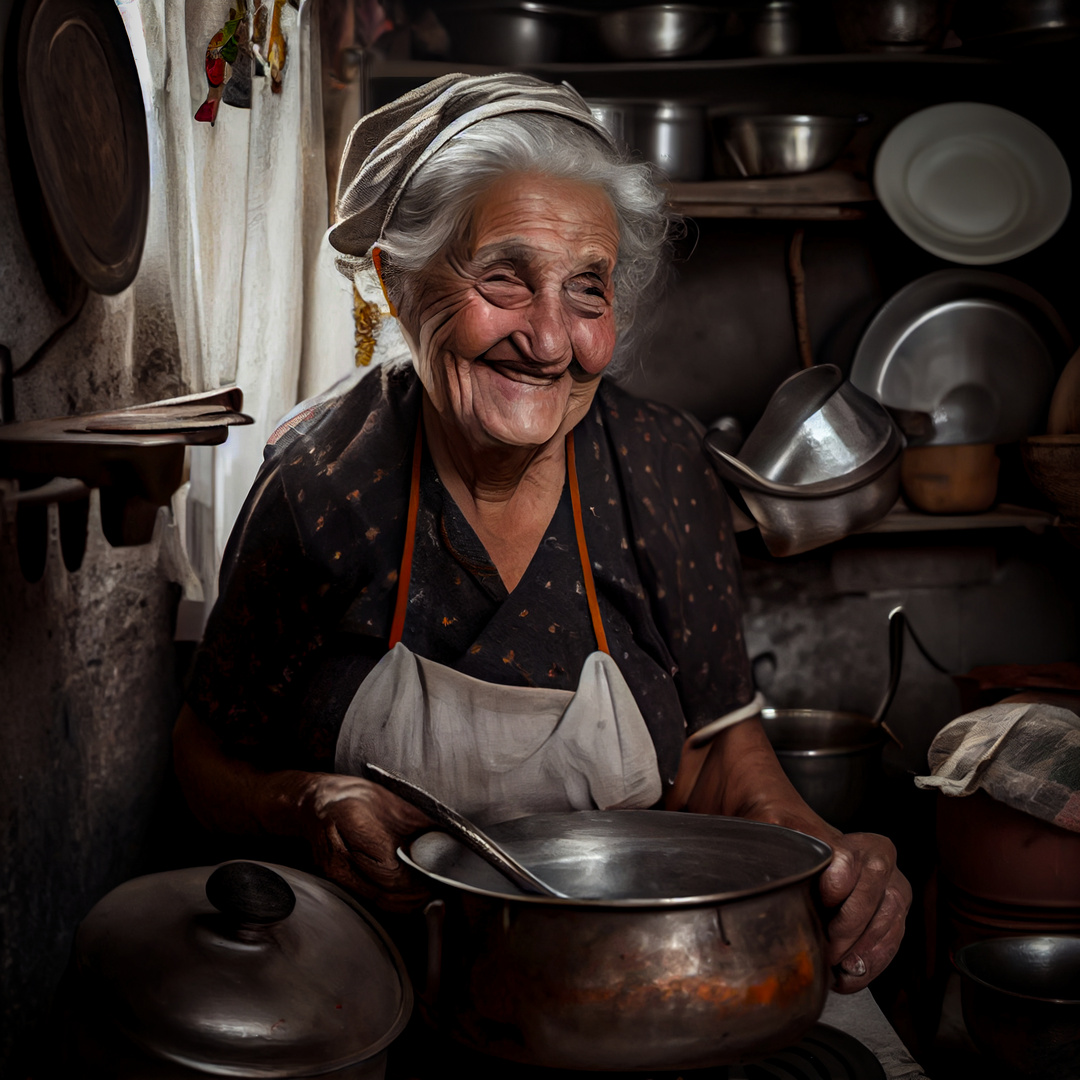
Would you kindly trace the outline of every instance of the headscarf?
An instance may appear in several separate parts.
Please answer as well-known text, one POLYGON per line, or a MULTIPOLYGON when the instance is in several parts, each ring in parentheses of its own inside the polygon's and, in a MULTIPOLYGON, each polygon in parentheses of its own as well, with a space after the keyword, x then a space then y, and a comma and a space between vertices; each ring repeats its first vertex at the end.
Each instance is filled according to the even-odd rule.
POLYGON ((329 231, 330 244, 345 256, 337 261, 345 275, 352 276, 387 228, 401 195, 416 171, 451 139, 476 122, 513 112, 542 112, 571 119, 593 130, 607 145, 613 145, 611 136, 593 117, 584 99, 566 83, 555 85, 524 74, 504 73, 484 76, 448 74, 426 84, 361 118, 352 130, 344 151, 337 192, 337 224, 329 231))

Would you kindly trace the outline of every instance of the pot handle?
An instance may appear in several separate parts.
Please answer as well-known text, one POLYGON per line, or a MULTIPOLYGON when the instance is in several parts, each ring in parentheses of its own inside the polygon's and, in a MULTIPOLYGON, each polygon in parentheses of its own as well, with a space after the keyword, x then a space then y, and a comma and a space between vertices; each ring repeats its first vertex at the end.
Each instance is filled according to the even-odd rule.
POLYGON ((420 998, 427 1008, 434 1009, 439 993, 441 978, 443 931, 446 904, 442 899, 435 899, 428 903, 424 909, 424 914, 427 927, 427 966, 425 986, 420 998))

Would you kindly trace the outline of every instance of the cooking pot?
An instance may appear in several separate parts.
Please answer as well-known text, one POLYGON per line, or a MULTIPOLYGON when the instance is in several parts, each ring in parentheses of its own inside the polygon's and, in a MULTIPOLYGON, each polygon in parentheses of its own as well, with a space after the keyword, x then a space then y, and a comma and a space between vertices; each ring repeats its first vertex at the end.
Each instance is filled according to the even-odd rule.
POLYGON ((145 876, 125 883, 100 900, 79 927, 62 997, 68 1044, 64 1053, 69 1074, 163 1080, 210 1073, 240 1077, 296 1077, 327 1074, 338 1080, 381 1080, 387 1048, 409 1020, 413 993, 400 957, 385 933, 353 899, 331 884, 295 870, 264 863, 239 861, 145 876))
POLYGON ((804 800, 824 820, 845 831, 858 822, 880 777, 884 733, 880 725, 869 716, 861 713, 809 708, 783 709, 762 709, 761 721, 782 768, 804 800))
POLYGON ((444 833, 428 832, 398 855, 431 882, 439 897, 428 909, 430 943, 428 985, 422 997, 424 1016, 438 1028, 479 1051, 526 1064, 568 1069, 621 1070, 706 1068, 764 1054, 795 1042, 819 1017, 827 991, 822 926, 815 905, 815 881, 832 856, 824 842, 781 827, 738 819, 648 810, 535 815, 489 827, 489 834, 529 869, 575 899, 555 899, 518 893, 500 874, 444 833))

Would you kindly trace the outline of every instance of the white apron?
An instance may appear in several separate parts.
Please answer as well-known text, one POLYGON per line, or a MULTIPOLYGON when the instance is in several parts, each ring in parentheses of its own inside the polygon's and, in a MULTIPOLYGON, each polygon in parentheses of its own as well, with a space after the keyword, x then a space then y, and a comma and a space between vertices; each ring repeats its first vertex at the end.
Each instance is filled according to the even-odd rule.
POLYGON ((583 580, 599 649, 585 660, 576 691, 505 686, 480 680, 412 653, 400 640, 405 621, 418 505, 423 432, 418 428, 414 452, 407 527, 388 653, 368 675, 350 702, 337 743, 334 766, 339 773, 359 775, 367 761, 390 769, 419 784, 481 826, 529 814, 554 811, 650 807, 660 799, 662 787, 653 741, 626 681, 608 652, 584 537, 571 431, 566 442, 567 466, 583 580))

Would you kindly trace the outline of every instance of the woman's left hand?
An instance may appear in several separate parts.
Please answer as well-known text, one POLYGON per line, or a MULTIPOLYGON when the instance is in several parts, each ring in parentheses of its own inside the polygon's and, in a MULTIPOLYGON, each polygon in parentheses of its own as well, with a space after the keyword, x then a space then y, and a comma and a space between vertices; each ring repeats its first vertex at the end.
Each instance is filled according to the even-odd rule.
POLYGON ((820 893, 825 906, 834 911, 827 927, 827 958, 836 978, 834 989, 842 993, 852 993, 863 988, 885 968, 897 951, 904 933, 905 919, 912 897, 911 885, 897 867, 895 847, 887 837, 869 833, 851 833, 826 838, 834 850, 834 857, 820 879, 820 893))
POLYGON ((780 766, 758 720, 749 720, 722 731, 694 767, 697 775, 684 786, 690 790, 685 804, 678 802, 668 808, 743 817, 791 828, 821 839, 831 846, 835 855, 820 879, 820 895, 831 916, 826 927, 827 945, 826 958, 834 973, 834 989, 841 993, 853 993, 863 988, 888 965, 900 945, 913 891, 896 864, 896 849, 887 837, 869 833, 842 834, 815 814, 797 793, 780 766))

